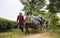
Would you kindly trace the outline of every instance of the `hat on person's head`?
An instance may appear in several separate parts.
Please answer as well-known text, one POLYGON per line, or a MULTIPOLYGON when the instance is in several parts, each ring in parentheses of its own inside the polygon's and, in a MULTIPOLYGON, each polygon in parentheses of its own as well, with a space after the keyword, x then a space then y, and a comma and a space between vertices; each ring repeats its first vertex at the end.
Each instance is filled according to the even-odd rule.
POLYGON ((22 15, 21 11, 19 14, 22 15))
POLYGON ((20 11, 19 14, 22 14, 20 11))

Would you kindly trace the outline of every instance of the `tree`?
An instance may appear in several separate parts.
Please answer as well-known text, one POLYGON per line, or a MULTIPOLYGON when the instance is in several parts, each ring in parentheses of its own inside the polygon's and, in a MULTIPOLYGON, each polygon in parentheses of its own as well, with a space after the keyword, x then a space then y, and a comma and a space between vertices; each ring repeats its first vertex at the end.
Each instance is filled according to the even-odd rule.
POLYGON ((45 0, 21 0, 22 4, 24 5, 24 9, 23 9, 25 12, 32 11, 34 15, 44 14, 43 13, 45 12, 40 10, 45 6, 45 3, 46 5, 45 0))
POLYGON ((55 13, 60 12, 60 0, 49 0, 50 2, 50 4, 48 6, 49 12, 55 13))

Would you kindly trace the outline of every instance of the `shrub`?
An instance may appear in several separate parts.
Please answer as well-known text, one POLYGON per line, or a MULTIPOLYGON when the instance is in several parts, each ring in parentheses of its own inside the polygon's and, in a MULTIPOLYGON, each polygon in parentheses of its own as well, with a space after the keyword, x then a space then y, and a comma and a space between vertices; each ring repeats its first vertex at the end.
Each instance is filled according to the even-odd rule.
POLYGON ((0 18, 0 32, 3 31, 5 31, 10 30, 10 29, 15 27, 16 26, 16 22, 14 21, 9 20, 2 18, 0 18))

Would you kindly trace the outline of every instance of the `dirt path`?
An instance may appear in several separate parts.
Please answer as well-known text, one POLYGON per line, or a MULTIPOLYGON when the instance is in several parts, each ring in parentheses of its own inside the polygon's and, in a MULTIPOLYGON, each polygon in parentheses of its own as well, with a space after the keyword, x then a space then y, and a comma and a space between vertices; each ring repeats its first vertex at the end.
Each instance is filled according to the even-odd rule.
POLYGON ((43 33, 33 34, 22 36, 18 37, 20 36, 16 36, 16 38, 49 38, 49 33, 47 32, 48 33, 43 33))

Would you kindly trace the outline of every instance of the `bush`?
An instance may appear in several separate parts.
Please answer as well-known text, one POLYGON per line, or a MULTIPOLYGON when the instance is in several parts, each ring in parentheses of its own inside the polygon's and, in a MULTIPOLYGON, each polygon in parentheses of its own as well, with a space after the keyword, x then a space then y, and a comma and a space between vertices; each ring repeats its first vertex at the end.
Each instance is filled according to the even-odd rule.
POLYGON ((5 31, 10 30, 10 29, 15 27, 16 26, 16 22, 14 21, 9 20, 2 18, 0 18, 0 32, 3 31, 5 31))

